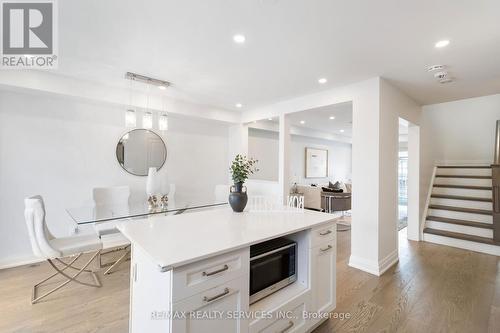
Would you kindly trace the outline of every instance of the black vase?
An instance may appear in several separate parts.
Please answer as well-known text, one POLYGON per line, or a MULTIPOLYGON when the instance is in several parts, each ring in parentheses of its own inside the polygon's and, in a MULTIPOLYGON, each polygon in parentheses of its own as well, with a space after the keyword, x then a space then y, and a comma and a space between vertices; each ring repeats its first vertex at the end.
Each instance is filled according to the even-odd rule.
POLYGON ((229 203, 232 208, 234 212, 243 212, 244 208, 245 208, 248 201, 248 198, 246 188, 243 184, 242 182, 239 182, 230 187, 229 202, 229 203))

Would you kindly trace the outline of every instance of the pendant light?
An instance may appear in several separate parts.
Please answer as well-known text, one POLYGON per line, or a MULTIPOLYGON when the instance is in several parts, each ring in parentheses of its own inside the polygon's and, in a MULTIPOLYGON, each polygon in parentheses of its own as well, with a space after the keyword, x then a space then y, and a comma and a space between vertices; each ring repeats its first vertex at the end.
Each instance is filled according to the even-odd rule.
POLYGON ((165 100, 162 96, 162 110, 164 113, 159 116, 158 122, 159 130, 162 131, 167 131, 168 129, 168 116, 166 112, 165 101, 165 100))
POLYGON ((142 122, 143 128, 147 129, 151 129, 153 124, 153 116, 151 112, 149 110, 150 85, 148 82, 147 89, 147 97, 146 110, 143 116, 142 122))
POLYGON ((125 113, 125 126, 128 128, 132 128, 136 127, 136 113, 132 105, 132 80, 130 81, 129 90, 129 105, 125 113))

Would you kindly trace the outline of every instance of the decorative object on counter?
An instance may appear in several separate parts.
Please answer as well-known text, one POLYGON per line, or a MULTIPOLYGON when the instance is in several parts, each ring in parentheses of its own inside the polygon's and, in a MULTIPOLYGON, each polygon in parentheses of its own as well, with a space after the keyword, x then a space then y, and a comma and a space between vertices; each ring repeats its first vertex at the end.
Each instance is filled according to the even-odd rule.
POLYGON ((152 167, 148 169, 148 173, 146 187, 146 192, 148 196, 151 196, 159 193, 160 191, 160 187, 158 173, 156 168, 152 167))
POLYGON ((158 197, 155 195, 149 195, 148 200, 148 207, 150 211, 156 209, 158 206, 158 197))
POLYGON ((166 207, 168 204, 168 194, 163 194, 161 197, 160 201, 160 205, 163 207, 166 207))
POLYGON ((146 186, 146 192, 148 196, 148 203, 149 209, 157 208, 160 203, 161 205, 162 197, 160 193, 161 191, 160 181, 158 175, 157 168, 151 167, 148 171, 146 186))
POLYGON ((258 160, 251 158, 238 154, 233 161, 230 167, 230 171, 232 175, 232 179, 234 183, 234 185, 230 187, 229 202, 234 212, 242 212, 244 209, 248 201, 247 191, 246 186, 243 185, 250 175, 258 171, 255 165, 258 161, 258 160))

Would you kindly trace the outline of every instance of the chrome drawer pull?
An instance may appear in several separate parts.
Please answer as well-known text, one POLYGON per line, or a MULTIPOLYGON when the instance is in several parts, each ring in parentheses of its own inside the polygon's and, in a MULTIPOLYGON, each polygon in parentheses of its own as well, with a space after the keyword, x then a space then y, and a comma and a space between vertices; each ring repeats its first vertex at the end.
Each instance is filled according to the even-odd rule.
POLYGON ((320 248, 320 250, 324 252, 329 250, 333 248, 331 247, 333 246, 329 245, 325 248, 320 248))
POLYGON ((294 322, 293 321, 289 321, 289 323, 287 327, 280 331, 280 333, 284 333, 290 329, 294 326, 294 322))
POLYGON ((224 265, 223 268, 220 269, 212 272, 207 272, 205 271, 201 274, 204 276, 209 276, 214 275, 227 270, 229 269, 229 266, 228 265, 224 265))
POLYGON ((219 294, 212 297, 210 297, 204 296, 203 299, 204 302, 211 302, 228 294, 229 294, 230 290, 227 288, 225 288, 223 292, 219 294))
POLYGON ((318 233, 322 236, 328 235, 329 234, 333 232, 330 230, 326 230, 328 231, 318 233))

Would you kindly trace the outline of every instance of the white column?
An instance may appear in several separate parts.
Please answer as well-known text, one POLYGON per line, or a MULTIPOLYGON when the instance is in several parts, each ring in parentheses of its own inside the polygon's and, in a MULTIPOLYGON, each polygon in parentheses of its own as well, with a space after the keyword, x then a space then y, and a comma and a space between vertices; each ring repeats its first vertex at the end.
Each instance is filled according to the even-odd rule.
POLYGON ((290 189, 290 160, 291 148, 290 121, 286 114, 281 114, 279 120, 279 178, 280 194, 285 201, 290 189))
POLYGON ((419 216, 420 202, 419 185, 420 187, 420 127, 410 123, 408 130, 408 217, 407 238, 411 240, 420 241, 420 220, 419 216))

